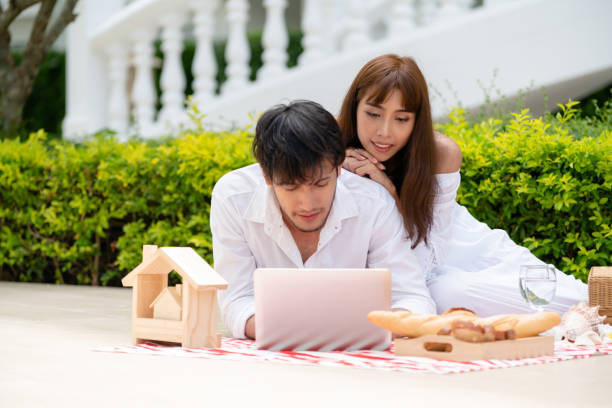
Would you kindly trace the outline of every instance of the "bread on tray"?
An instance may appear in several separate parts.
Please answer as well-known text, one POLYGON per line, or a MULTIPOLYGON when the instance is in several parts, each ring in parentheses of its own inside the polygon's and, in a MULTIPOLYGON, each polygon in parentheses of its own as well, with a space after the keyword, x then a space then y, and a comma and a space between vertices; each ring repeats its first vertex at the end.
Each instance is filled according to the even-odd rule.
POLYGON ((405 311, 373 311, 368 314, 368 318, 372 323, 384 328, 400 336, 417 337, 430 334, 437 335, 452 335, 461 340, 472 342, 481 342, 529 337, 535 336, 552 328, 561 322, 561 317, 555 312, 543 312, 527 314, 512 314, 491 316, 486 318, 479 317, 474 313, 466 309, 456 308, 439 315, 430 315, 418 314, 405 311))

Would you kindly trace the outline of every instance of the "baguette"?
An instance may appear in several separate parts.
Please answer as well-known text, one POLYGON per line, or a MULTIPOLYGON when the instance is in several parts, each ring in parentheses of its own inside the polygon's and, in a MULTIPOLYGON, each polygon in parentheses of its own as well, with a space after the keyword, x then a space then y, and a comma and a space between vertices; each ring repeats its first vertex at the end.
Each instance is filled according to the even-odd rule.
POLYGON ((560 315, 554 312, 540 312, 538 313, 520 315, 517 323, 513 328, 517 338, 521 338, 535 336, 542 332, 549 330, 559 324, 561 321, 560 315))
POLYGON ((518 314, 498 315, 485 318, 480 318, 470 311, 465 309, 452 309, 440 315, 424 315, 407 312, 375 311, 369 313, 368 318, 371 322, 401 336, 412 337, 417 337, 430 334, 451 334, 459 339, 474 342, 478 342, 530 337, 550 329, 560 323, 561 317, 555 312, 544 312, 528 314, 518 314))
POLYGON ((368 314, 368 319, 371 322, 392 332, 399 335, 409 337, 416 337, 428 334, 437 334, 444 328, 450 329, 453 322, 460 319, 467 320, 477 319, 476 315, 470 311, 465 309, 449 310, 440 316, 436 315, 423 315, 403 311, 399 312, 383 311, 373 311, 368 314))
POLYGON ((548 330, 561 323, 561 316, 554 312, 538 312, 540 313, 520 314, 498 315, 480 319, 480 325, 492 325, 495 330, 502 331, 513 330, 517 338, 531 337, 548 330))
POLYGON ((374 324, 389 330, 393 333, 403 336, 410 337, 417 337, 417 328, 427 321, 438 318, 438 315, 428 315, 414 314, 410 312, 403 311, 399 312, 385 311, 373 311, 368 314, 368 320, 374 324))

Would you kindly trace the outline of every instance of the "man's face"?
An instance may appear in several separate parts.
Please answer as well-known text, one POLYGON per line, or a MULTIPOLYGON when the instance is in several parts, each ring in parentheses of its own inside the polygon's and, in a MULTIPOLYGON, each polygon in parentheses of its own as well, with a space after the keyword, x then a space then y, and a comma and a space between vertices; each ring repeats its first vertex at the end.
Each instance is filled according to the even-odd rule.
POLYGON ((267 184, 271 186, 279 203, 285 224, 291 229, 296 229, 302 232, 317 232, 323 227, 330 212, 335 193, 337 177, 339 176, 341 167, 334 167, 326 159, 321 166, 314 169, 310 177, 301 183, 289 184, 273 182, 266 177, 267 184))

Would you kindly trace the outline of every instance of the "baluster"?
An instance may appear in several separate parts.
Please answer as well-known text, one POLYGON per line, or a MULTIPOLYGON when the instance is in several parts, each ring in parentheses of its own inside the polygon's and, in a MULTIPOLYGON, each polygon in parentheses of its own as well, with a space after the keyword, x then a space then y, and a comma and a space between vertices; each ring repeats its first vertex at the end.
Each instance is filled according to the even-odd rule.
MULTIPOLYGON (((299 58, 299 66, 307 65, 322 59, 324 55, 323 43, 323 12, 320 0, 305 0, 302 21, 302 30, 304 34, 302 44, 304 51, 299 58)), ((327 41, 332 42, 328 37, 327 41)))
POLYGON ((393 2, 389 22, 389 36, 395 37, 398 36, 403 36, 411 32, 416 27, 415 18, 415 0, 393 0, 393 2))
POLYGON ((194 78, 193 84, 194 92, 194 100, 198 107, 202 108, 214 98, 216 67, 216 61, 214 53, 213 41, 214 17, 214 13, 218 5, 218 0, 210 0, 208 1, 194 1, 191 6, 195 12, 194 21, 194 32, 196 39, 196 48, 192 67, 192 71, 194 78))
POLYGON ((120 43, 115 43, 108 48, 107 52, 109 67, 110 93, 108 101, 108 107, 109 127, 117 132, 117 136, 120 141, 125 141, 127 138, 127 132, 129 113, 129 107, 127 90, 128 53, 125 45, 120 43))
POLYGON ((363 0, 350 0, 349 9, 347 19, 347 34, 343 42, 343 49, 354 49, 362 47, 368 43, 368 38, 366 34, 367 28, 367 22, 365 14, 365 4, 363 0))
POLYGON ((287 29, 284 17, 284 11, 287 6, 286 0, 264 0, 263 4, 266 9, 266 19, 262 38, 262 42, 264 50, 262 55, 263 65, 258 76, 263 80, 272 78, 282 73, 286 70, 288 36, 287 29))
POLYGON ((153 43, 155 31, 151 29, 140 29, 135 34, 134 55, 135 69, 136 67, 134 86, 132 94, 132 102, 135 107, 135 114, 136 124, 141 136, 147 138, 153 136, 154 107, 156 100, 152 71, 153 67, 153 43))
POLYGON ((246 30, 249 6, 247 0, 229 0, 226 5, 227 15, 227 19, 229 27, 229 32, 226 51, 227 69, 227 75, 228 79, 223 88, 223 93, 232 91, 246 86, 248 82, 249 69, 248 65, 250 54, 247 38, 246 30))
POLYGON ((162 107, 158 122, 175 124, 179 122, 183 113, 184 101, 185 78, 182 65, 181 54, 183 47, 182 35, 181 28, 184 21, 184 15, 177 12, 172 12, 161 18, 162 32, 161 38, 162 42, 161 46, 164 56, 163 65, 160 79, 162 107))

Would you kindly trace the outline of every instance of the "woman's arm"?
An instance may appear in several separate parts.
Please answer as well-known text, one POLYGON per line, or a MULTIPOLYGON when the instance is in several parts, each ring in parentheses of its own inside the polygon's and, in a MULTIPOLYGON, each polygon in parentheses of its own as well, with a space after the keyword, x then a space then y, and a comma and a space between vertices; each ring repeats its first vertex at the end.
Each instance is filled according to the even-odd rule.
POLYGON ((441 133, 434 131, 434 137, 437 161, 436 174, 451 173, 458 171, 460 169, 462 162, 462 153, 460 147, 453 139, 441 133))
POLYGON ((454 218, 454 211, 457 206, 456 197, 460 182, 459 172, 462 161, 462 153, 456 142, 444 135, 436 132, 435 136, 437 160, 436 172, 437 188, 433 211, 433 223, 428 234, 428 245, 418 245, 417 250, 417 255, 425 272, 429 274, 430 270, 437 265, 443 264, 446 257, 448 241, 451 237, 454 218))
POLYGON ((343 168, 362 177, 367 177, 385 187, 395 200, 397 205, 399 198, 395 186, 391 180, 384 171, 385 167, 366 151, 362 149, 349 148, 346 152, 346 157, 343 163, 343 168))

